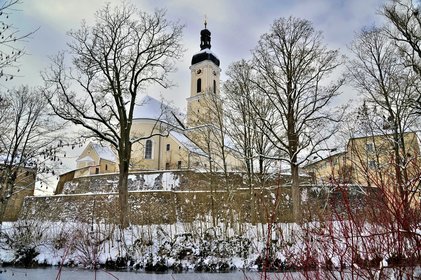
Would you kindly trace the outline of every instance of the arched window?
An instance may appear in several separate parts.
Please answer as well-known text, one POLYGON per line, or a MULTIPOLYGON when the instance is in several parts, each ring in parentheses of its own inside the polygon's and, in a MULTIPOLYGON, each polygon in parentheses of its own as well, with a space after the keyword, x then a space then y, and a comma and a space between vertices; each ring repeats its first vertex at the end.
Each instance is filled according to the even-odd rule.
POLYGON ((151 159, 152 157, 152 140, 146 140, 145 149, 145 159, 151 159))
POLYGON ((201 79, 200 77, 197 81, 197 93, 201 92, 202 91, 201 88, 201 79))
POLYGON ((166 151, 170 151, 171 147, 170 143, 169 145, 168 143, 166 146, 166 151))
POLYGON ((217 94, 216 93, 216 82, 217 81, 213 80, 213 93, 217 94))

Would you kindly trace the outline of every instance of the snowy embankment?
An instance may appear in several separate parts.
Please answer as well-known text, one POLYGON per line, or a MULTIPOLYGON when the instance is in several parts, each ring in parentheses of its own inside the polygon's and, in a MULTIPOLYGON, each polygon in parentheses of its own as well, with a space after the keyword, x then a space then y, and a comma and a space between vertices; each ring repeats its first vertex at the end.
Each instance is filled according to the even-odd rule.
MULTIPOLYGON (((255 270, 262 269, 261 255, 264 250, 267 225, 241 225, 241 234, 235 233, 233 229, 228 229, 222 224, 217 227, 211 227, 207 222, 198 222, 187 224, 133 226, 122 231, 115 225, 71 223, 57 223, 33 221, 21 221, 14 223, 4 223, 1 243, 0 258, 5 263, 24 265, 58 265, 91 267, 95 265, 105 266, 111 268, 119 268, 132 267, 136 269, 148 271, 159 271, 171 269, 175 271, 193 270, 198 271, 227 271, 235 269, 248 269, 255 270)), ((283 228, 285 232, 291 231, 291 225, 286 224, 283 228)), ((281 253, 278 257, 283 258, 281 253)))
MULTIPOLYGON (((55 223, 30 220, 13 223, 4 223, 2 228, 0 258, 5 263, 28 266, 39 265, 98 267, 113 269, 130 267, 136 270, 161 272, 170 270, 175 272, 186 271, 199 271, 224 272, 233 270, 286 271, 299 270, 301 274, 316 270, 323 273, 356 274, 364 279, 372 277, 375 273, 383 275, 402 271, 414 275, 420 272, 419 265, 397 264, 392 247, 385 247, 379 251, 373 251, 363 239, 372 238, 372 230, 380 230, 369 225, 359 235, 351 236, 343 233, 354 227, 351 223, 344 221, 334 222, 330 224, 310 223, 300 225, 294 224, 238 224, 227 227, 227 223, 221 223, 214 228, 211 224, 211 220, 172 224, 139 226, 133 226, 121 231, 118 226, 106 224, 67 223, 55 223), (359 249, 358 253, 348 244, 355 244, 359 249)), ((418 251, 411 252, 409 246, 403 259, 407 261, 418 251)), ((370 239, 370 243, 378 249, 382 246, 381 240, 370 239)), ((381 238, 380 234, 374 238, 381 238)))

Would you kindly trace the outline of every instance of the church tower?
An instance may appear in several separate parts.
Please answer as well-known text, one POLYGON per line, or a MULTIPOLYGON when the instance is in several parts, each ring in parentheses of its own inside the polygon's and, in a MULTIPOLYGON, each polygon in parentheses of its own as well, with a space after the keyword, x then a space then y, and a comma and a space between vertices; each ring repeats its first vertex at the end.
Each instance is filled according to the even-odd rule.
POLYGON ((190 68, 191 72, 191 91, 190 96, 187 100, 187 126, 191 128, 194 127, 212 123, 212 116, 211 109, 209 107, 212 95, 220 95, 220 61, 211 51, 211 33, 207 28, 207 23, 205 20, 205 28, 200 33, 200 51, 193 55, 190 68))

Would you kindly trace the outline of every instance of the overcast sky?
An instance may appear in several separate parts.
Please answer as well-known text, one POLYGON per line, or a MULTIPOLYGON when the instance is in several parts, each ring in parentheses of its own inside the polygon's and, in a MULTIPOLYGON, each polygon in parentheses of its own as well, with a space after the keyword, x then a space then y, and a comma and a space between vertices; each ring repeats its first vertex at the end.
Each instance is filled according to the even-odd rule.
MULTIPOLYGON (((167 90, 155 88, 147 93, 153 96, 165 98, 174 102, 176 106, 184 109, 186 105, 185 98, 189 96, 190 76, 189 68, 192 55, 199 50, 199 35, 206 14, 208 21, 208 28, 212 33, 212 50, 220 58, 222 72, 225 72, 229 64, 240 59, 250 57, 250 50, 254 48, 260 36, 269 30, 272 23, 276 18, 292 16, 307 19, 313 22, 315 29, 323 32, 326 42, 330 48, 340 49, 343 53, 347 53, 347 46, 352 40, 356 32, 365 26, 381 23, 381 17, 377 15, 379 8, 386 1, 376 0, 273 0, 269 1, 257 0, 151 0, 131 0, 137 7, 150 13, 156 8, 163 8, 167 10, 167 17, 174 21, 178 20, 185 25, 183 41, 186 51, 183 59, 179 61, 177 72, 171 77, 178 87, 167 90)), ((121 3, 117 0, 105 1, 99 0, 23 0, 18 12, 12 15, 16 25, 24 31, 29 31, 39 27, 33 38, 26 43, 26 48, 29 55, 22 60, 21 78, 14 79, 14 83, 2 83, 6 88, 18 84, 40 85, 41 81, 39 73, 49 65, 49 57, 66 48, 67 37, 66 32, 71 29, 78 29, 83 18, 89 23, 93 23, 94 13, 107 2, 114 4, 121 3)), ((345 96, 351 96, 355 94, 348 89, 344 89, 345 96)))
MULTIPOLYGON (((178 21, 185 25, 183 40, 183 44, 186 50, 184 58, 177 63, 178 71, 171 76, 177 87, 167 90, 155 88, 147 92, 151 95, 157 97, 161 96, 183 110, 186 106, 186 99, 190 93, 190 73, 189 68, 192 56, 200 50, 200 30, 204 27, 203 23, 206 14, 208 21, 208 28, 212 33, 212 50, 221 61, 222 79, 229 64, 243 58, 250 58, 250 50, 255 47, 259 38, 263 33, 268 32, 273 21, 278 18, 291 16, 311 20, 316 30, 322 31, 329 48, 338 49, 344 54, 348 54, 347 47, 355 35, 363 27, 381 23, 382 19, 378 14, 379 9, 386 1, 378 0, 237 0, 131 0, 141 10, 152 13, 155 8, 163 8, 167 10, 167 16, 169 20, 178 21)), ((11 15, 15 25, 25 32, 40 28, 25 45, 28 55, 21 60, 21 76, 14 79, 13 83, 0 81, 0 86, 4 89, 23 84, 34 86, 41 85, 40 72, 49 66, 49 57, 66 48, 67 37, 66 32, 72 29, 78 29, 83 19, 92 24, 95 12, 107 2, 118 4, 121 0, 22 0, 19 10, 11 15)), ((70 166, 66 165, 59 173, 75 168, 75 159, 81 152, 79 148, 68 160, 70 166)), ((347 86, 343 91, 343 100, 355 97, 356 92, 347 86)))

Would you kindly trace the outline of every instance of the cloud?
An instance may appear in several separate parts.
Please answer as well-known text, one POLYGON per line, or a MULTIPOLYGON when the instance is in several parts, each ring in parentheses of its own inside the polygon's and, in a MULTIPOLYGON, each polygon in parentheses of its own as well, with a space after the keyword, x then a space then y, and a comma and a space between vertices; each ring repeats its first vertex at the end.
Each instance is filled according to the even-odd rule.
MULTIPOLYGON (((63 32, 63 30, 68 30, 77 27, 84 18, 89 22, 92 22, 95 12, 99 9, 104 6, 105 2, 102 0, 74 0, 70 1, 52 0, 38 0, 36 1, 26 1, 24 5, 25 7, 25 12, 29 15, 37 19, 43 26, 63 32)), ((119 2, 114 0, 109 2, 119 2)))
MULTIPOLYGON (((329 48, 340 49, 344 54, 348 51, 346 45, 350 43, 358 31, 364 26, 382 23, 382 18, 377 15, 378 8, 386 1, 379 0, 221 0, 131 0, 134 5, 143 11, 151 12, 156 8, 163 8, 167 10, 167 16, 170 20, 179 21, 187 26, 184 31, 183 45, 187 50, 183 59, 177 62, 178 71, 169 77, 178 85, 167 90, 157 86, 149 88, 147 93, 158 98, 162 95, 166 99, 171 100, 177 107, 186 108, 186 99, 190 94, 190 72, 189 68, 192 55, 199 51, 200 31, 203 27, 204 15, 208 17, 208 27, 212 33, 212 49, 221 60, 222 78, 230 63, 243 58, 250 58, 250 50, 255 47, 261 35, 269 31, 272 23, 276 18, 293 16, 309 20, 313 22, 315 29, 323 32, 325 41, 329 48)), ((71 29, 78 29, 82 20, 86 20, 89 25, 94 22, 95 12, 109 2, 113 5, 120 4, 122 0, 24 0, 19 9, 13 16, 15 23, 25 31, 30 31, 40 26, 40 30, 25 44, 28 55, 21 60, 21 76, 2 87, 10 87, 23 84, 38 85, 42 83, 40 72, 49 66, 49 57, 66 48, 67 37, 65 33, 71 29)), ((343 88, 344 94, 337 103, 345 103, 349 98, 357 95, 355 90, 348 86, 343 88)))
MULTIPOLYGON (((322 31, 329 48, 340 48, 343 53, 347 51, 346 45, 352 41, 355 33, 365 25, 371 25, 380 20, 376 13, 385 0, 299 0, 264 0, 260 1, 250 0, 215 0, 211 1, 197 0, 133 0, 132 3, 141 10, 151 12, 156 8, 163 8, 167 10, 167 17, 174 21, 178 20, 186 25, 183 41, 184 46, 187 50, 184 58, 178 62, 178 72, 173 75, 178 87, 167 91, 155 89, 170 99, 184 100, 190 93, 190 60, 193 54, 199 51, 199 33, 203 27, 204 15, 208 17, 208 27, 212 33, 212 49, 220 59, 223 74, 230 63, 240 59, 250 57, 250 50, 254 48, 262 34, 269 31, 272 23, 276 18, 292 16, 307 19, 313 22, 315 29, 322 31)), ((113 5, 120 4, 120 0, 107 1, 103 0, 38 0, 34 1, 24 1, 21 6, 25 27, 42 27, 28 45, 28 51, 31 55, 30 62, 25 68, 32 71, 25 76, 25 80, 36 80, 39 72, 48 65, 47 56, 52 55, 66 48, 66 31, 78 28, 83 18, 92 25, 95 12, 109 2, 113 5)), ((176 103, 182 104, 183 100, 176 103)))

